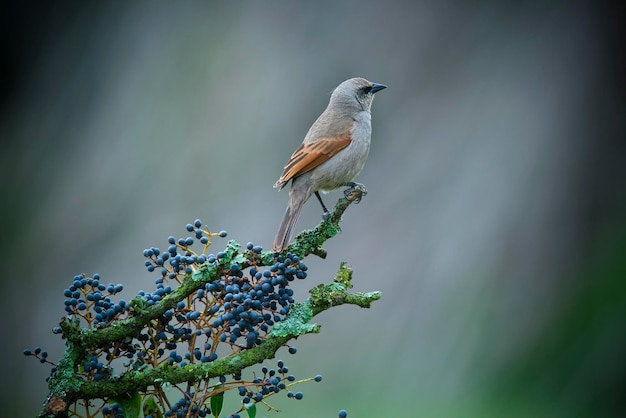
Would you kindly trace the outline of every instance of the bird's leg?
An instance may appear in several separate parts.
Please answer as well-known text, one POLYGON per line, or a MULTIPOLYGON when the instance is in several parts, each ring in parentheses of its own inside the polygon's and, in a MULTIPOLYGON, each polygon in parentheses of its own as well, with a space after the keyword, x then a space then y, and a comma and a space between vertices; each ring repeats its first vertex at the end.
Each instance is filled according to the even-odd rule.
POLYGON ((325 221, 328 217, 330 212, 328 210, 323 202, 319 192, 316 191, 315 194, 322 207, 324 212, 323 214, 323 218, 325 221))
POLYGON ((347 182, 342 185, 347 187, 349 187, 348 188, 344 190, 344 195, 346 199, 349 199, 352 194, 353 193, 357 190, 361 191, 361 196, 357 197, 359 198, 354 199, 354 203, 357 204, 361 201, 362 196, 363 196, 367 195, 367 191, 364 185, 359 183, 353 182, 347 182))

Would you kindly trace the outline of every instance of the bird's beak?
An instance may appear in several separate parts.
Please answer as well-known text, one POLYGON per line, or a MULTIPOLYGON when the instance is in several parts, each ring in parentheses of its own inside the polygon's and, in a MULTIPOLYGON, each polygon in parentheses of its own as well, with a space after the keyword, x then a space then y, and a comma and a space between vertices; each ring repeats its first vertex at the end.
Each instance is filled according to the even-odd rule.
POLYGON ((371 88, 370 93, 374 94, 375 93, 386 88, 387 88, 387 86, 382 84, 374 83, 372 83, 372 87, 371 88))

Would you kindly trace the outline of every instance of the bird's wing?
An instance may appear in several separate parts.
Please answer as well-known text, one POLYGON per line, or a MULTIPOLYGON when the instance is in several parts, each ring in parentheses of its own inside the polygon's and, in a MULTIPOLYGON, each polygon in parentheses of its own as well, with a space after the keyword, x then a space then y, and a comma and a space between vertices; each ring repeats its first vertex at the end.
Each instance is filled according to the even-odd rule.
POLYGON ((319 138, 312 142, 308 143, 303 143, 292 155, 281 176, 274 186, 278 188, 284 187, 288 181, 313 169, 328 160, 350 144, 352 135, 348 134, 341 136, 319 138))

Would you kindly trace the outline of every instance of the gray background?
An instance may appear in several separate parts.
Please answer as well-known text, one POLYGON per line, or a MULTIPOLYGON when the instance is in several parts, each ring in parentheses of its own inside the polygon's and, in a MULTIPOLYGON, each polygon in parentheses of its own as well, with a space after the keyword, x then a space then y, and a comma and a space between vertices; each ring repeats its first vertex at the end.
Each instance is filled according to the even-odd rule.
MULTIPOLYGON (((279 354, 299 377, 323 373, 324 382, 303 384, 304 401, 287 401, 282 394, 271 401, 289 417, 333 417, 343 407, 354 417, 614 416, 626 406, 618 395, 624 382, 626 241, 624 169, 623 51, 615 50, 620 21, 603 3, 464 1, 360 2, 115 2, 18 5, 1 13, 5 30, 0 156, 3 287, 0 303, 3 331, 0 402, 3 416, 33 416, 45 398, 48 367, 21 355, 22 349, 42 345, 55 361, 63 352, 63 343, 49 332, 63 314, 63 291, 76 273, 101 274, 104 282, 125 283, 124 298, 153 288, 153 275, 143 269, 142 249, 152 245, 165 248, 167 235, 186 236, 184 225, 198 217, 214 230, 228 229, 230 238, 269 247, 286 204, 287 193, 271 189, 288 158, 325 105, 334 86, 355 75, 389 85, 373 103, 373 142, 369 160, 358 180, 368 186, 368 197, 345 213, 342 234, 327 243, 328 260, 309 258, 310 278, 295 285, 300 299, 316 284, 329 281, 343 259, 354 265, 356 291, 382 290, 384 298, 367 311, 345 306, 317 317, 322 333, 297 339, 298 355, 279 354)), ((296 229, 313 227, 320 219, 319 205, 310 201, 296 229)), ((215 240, 215 252, 227 241, 215 240)))

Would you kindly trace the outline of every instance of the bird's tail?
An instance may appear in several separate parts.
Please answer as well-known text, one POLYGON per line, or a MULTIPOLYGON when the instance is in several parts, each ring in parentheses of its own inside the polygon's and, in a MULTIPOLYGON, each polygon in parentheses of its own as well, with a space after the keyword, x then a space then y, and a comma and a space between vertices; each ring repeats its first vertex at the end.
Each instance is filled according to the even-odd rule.
POLYGON ((297 222, 304 203, 307 199, 297 199, 290 196, 289 203, 284 216, 274 240, 273 247, 273 252, 279 252, 285 249, 288 245, 292 234, 293 228, 297 222))

